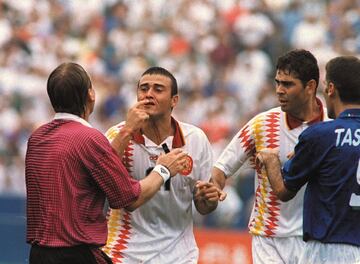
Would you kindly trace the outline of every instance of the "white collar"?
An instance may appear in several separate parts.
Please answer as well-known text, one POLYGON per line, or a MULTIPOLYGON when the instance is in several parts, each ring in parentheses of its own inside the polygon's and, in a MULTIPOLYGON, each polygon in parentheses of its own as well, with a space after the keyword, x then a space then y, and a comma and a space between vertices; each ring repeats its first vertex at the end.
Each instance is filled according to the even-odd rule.
POLYGON ((144 140, 144 145, 148 147, 161 147, 162 145, 162 144, 166 143, 169 148, 172 149, 172 145, 174 136, 168 136, 163 142, 158 145, 144 135, 143 134, 144 140))
POLYGON ((87 121, 80 117, 76 115, 68 113, 56 113, 54 117, 54 121, 56 119, 61 119, 72 120, 78 122, 79 122, 84 125, 90 127, 92 127, 87 121))

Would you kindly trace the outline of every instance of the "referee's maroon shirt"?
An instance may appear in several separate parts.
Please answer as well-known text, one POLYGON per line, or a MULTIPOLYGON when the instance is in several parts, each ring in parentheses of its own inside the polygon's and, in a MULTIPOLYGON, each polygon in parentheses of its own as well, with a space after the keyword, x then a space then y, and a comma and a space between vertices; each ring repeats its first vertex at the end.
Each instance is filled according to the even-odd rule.
POLYGON ((83 244, 101 246, 106 243, 107 233, 106 218, 102 212, 106 196, 112 209, 125 207, 137 199, 140 193, 140 184, 129 176, 120 159, 109 143, 105 136, 95 129, 84 125, 79 122, 65 119, 56 119, 51 122, 40 127, 29 137, 25 168, 27 192, 27 242, 33 244, 52 247, 65 247, 83 244))

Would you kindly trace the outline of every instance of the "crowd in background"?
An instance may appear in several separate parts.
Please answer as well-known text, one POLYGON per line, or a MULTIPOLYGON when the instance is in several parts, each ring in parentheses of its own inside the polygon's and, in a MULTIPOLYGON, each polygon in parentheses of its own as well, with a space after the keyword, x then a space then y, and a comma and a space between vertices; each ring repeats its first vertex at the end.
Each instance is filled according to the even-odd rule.
MULTIPOLYGON (((25 196, 24 171, 24 159, 28 137, 33 130, 53 117, 53 112, 46 93, 46 80, 50 72, 63 61, 73 61, 82 65, 90 73, 97 96, 95 111, 90 120, 93 126, 104 132, 112 125, 125 119, 127 108, 135 102, 136 85, 141 73, 150 66, 157 65, 169 69, 178 79, 180 102, 174 112, 176 118, 201 127, 210 139, 216 157, 242 125, 257 113, 277 105, 273 83, 274 71, 277 56, 290 49, 303 48, 310 50, 317 57, 323 74, 325 62, 339 54, 360 55, 360 0, 310 1, 306 0, 135 0, 24 0, 20 1, 0 0, 0 194, 25 196)), ((216 211, 206 218, 198 218, 197 223, 210 226, 233 227, 245 227, 253 193, 253 171, 245 170, 229 181, 226 187, 228 198, 216 211)))

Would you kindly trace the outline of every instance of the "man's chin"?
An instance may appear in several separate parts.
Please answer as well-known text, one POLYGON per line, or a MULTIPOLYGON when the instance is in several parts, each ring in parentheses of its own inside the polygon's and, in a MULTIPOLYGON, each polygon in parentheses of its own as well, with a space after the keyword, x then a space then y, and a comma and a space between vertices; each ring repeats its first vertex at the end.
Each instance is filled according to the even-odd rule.
POLYGON ((289 108, 285 105, 281 105, 280 107, 283 112, 288 112, 289 110, 289 108))
POLYGON ((158 115, 152 112, 148 112, 147 114, 149 115, 149 120, 155 121, 159 119, 160 119, 160 115, 158 115))

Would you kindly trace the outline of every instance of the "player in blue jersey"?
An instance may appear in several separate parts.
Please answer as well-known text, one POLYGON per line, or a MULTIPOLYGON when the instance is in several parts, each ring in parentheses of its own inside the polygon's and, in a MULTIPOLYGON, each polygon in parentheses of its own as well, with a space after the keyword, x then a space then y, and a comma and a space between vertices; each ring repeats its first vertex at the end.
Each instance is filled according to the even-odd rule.
POLYGON ((304 200, 303 235, 304 240, 307 241, 305 250, 300 262, 310 264, 331 263, 342 264, 360 263, 360 110, 360 60, 351 56, 341 56, 330 60, 326 66, 326 78, 324 86, 324 95, 328 110, 328 115, 336 120, 316 124, 306 129, 299 137, 299 142, 296 146, 294 156, 286 163, 281 171, 278 155, 268 149, 258 155, 258 160, 263 163, 274 191, 281 200, 286 201, 292 199, 300 188, 307 183, 304 200))

